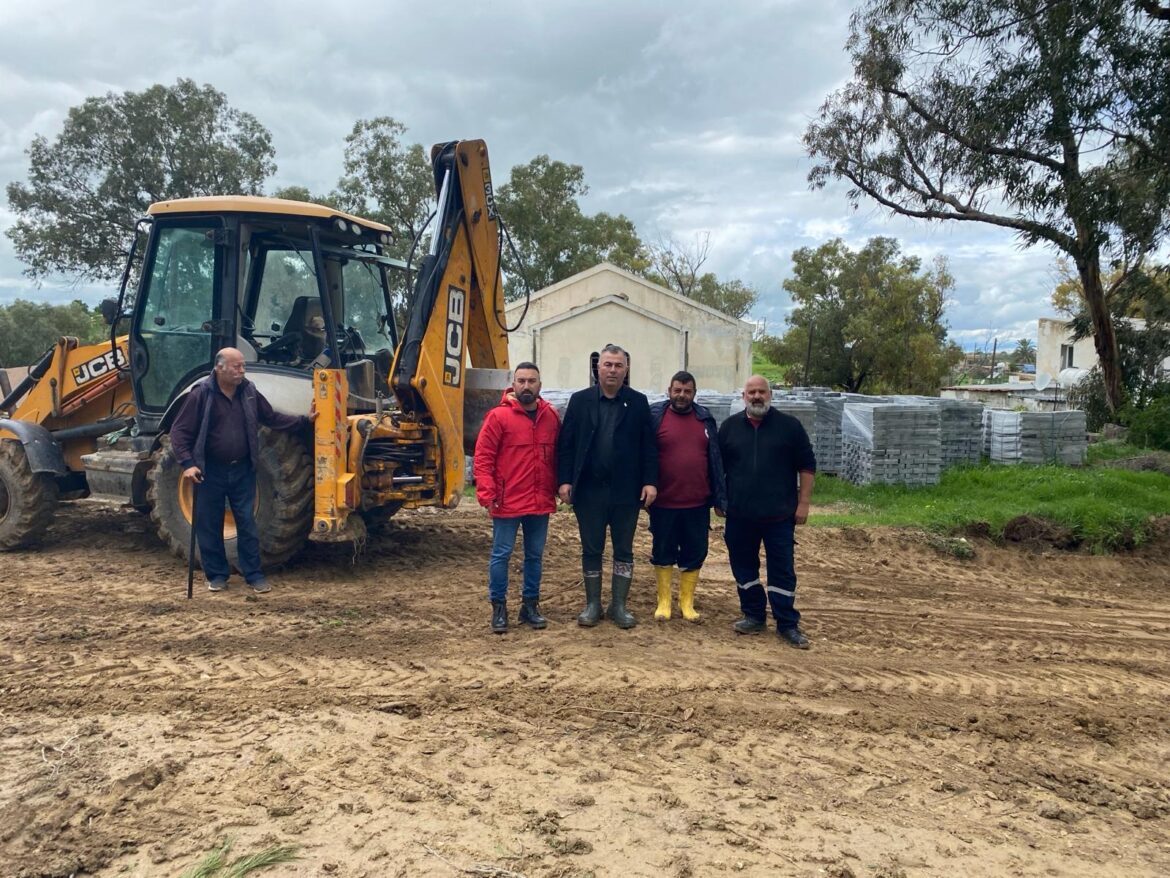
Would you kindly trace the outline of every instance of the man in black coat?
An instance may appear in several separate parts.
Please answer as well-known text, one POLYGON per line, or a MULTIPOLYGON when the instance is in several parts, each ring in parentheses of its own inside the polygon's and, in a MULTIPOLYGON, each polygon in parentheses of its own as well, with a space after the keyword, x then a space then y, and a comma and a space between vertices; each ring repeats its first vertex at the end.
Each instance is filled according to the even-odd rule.
POLYGON ((622 629, 632 628, 637 622, 626 606, 631 584, 633 565, 633 541, 640 507, 650 507, 657 494, 658 463, 657 448, 646 396, 623 385, 628 371, 628 355, 620 346, 609 344, 601 351, 598 363, 598 385, 574 393, 567 406, 557 445, 558 495, 562 502, 571 503, 577 518, 581 542, 586 605, 578 619, 580 626, 593 627, 600 621, 602 560, 607 526, 610 533, 613 555, 612 600, 604 614, 622 629))
POLYGON ((746 382, 743 394, 745 411, 728 417, 719 429, 719 443, 726 476, 728 503, 724 533, 730 565, 737 584, 743 617, 732 626, 738 633, 749 634, 764 629, 769 602, 781 640, 796 648, 807 649, 810 643, 799 627, 800 614, 794 607, 796 580, 794 564, 795 527, 807 521, 816 468, 814 453, 803 425, 794 417, 771 408, 771 391, 766 379, 755 374, 746 382), (767 553, 767 585, 760 581, 760 543, 767 553))

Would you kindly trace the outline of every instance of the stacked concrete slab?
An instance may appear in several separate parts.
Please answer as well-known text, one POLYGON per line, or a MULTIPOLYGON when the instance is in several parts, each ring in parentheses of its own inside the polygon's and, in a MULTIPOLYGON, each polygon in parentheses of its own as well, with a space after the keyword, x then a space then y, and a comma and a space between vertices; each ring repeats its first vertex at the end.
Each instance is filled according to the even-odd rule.
POLYGON ((842 429, 842 475, 853 484, 902 484, 915 486, 935 484, 939 481, 942 465, 940 433, 940 407, 927 404, 846 402, 843 412, 842 429))
POLYGON ((993 411, 990 418, 990 458, 992 462, 1008 464, 1049 464, 1080 465, 1085 462, 1087 447, 1086 417, 1084 411, 1032 412, 993 411))
POLYGON ((721 425, 731 412, 731 407, 734 401, 741 398, 739 394, 722 393, 699 390, 696 395, 695 401, 709 409, 717 424, 721 425))
POLYGON ((839 394, 814 394, 811 399, 816 407, 816 421, 817 429, 814 447, 819 472, 834 475, 840 473, 842 466, 842 419, 846 398, 839 394))
POLYGON ((815 450, 818 432, 817 411, 817 405, 811 400, 801 400, 784 397, 777 398, 774 394, 772 402, 772 408, 790 415, 800 421, 806 432, 815 450))
POLYGON ((958 465, 979 463, 983 454, 983 404, 976 402, 935 397, 902 395, 890 397, 892 401, 909 404, 938 406, 940 415, 940 437, 943 468, 958 465))

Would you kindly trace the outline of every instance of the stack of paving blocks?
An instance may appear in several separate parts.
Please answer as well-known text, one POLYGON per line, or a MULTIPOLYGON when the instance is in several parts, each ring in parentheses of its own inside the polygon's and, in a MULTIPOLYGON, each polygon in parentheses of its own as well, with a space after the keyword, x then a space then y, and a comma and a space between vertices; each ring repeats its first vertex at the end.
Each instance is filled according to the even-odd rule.
POLYGON ((733 402, 737 399, 741 399, 740 394, 720 393, 713 391, 698 391, 694 401, 706 407, 714 418, 718 427, 729 416, 733 402))
POLYGON ((815 452, 817 432, 817 405, 811 400, 803 400, 795 399, 785 396, 778 396, 774 392, 771 407, 794 417, 803 425, 815 452))
POLYGON ((922 396, 898 396, 889 398, 896 402, 919 405, 926 404, 940 407, 940 438, 943 469, 955 465, 978 464, 983 454, 983 405, 977 402, 922 396))
POLYGON ((940 432, 940 408, 936 405, 904 403, 869 403, 847 402, 844 407, 842 426, 842 475, 853 484, 902 484, 914 486, 938 484, 942 467, 940 432))
POLYGON ((990 458, 994 463, 1013 464, 1042 464, 1083 465, 1087 452, 1086 417, 1084 411, 1073 411, 1031 412, 995 411, 990 418, 990 458))

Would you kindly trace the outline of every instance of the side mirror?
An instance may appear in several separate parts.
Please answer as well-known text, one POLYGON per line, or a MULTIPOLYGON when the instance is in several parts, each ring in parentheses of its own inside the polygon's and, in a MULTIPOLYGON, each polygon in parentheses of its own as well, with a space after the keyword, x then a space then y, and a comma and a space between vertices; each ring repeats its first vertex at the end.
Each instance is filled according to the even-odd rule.
POLYGON ((120 316, 118 303, 117 299, 109 298, 102 301, 99 306, 99 310, 106 325, 113 326, 120 316))

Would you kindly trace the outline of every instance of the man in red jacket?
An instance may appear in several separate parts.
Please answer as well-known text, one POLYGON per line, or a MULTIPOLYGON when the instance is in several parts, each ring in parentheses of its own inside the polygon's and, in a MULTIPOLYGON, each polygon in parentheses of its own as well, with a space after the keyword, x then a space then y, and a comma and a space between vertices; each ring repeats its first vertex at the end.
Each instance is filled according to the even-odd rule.
POLYGON ((508 585, 508 567, 519 529, 523 527, 524 551, 522 603, 518 621, 542 630, 548 622, 540 613, 539 602, 543 555, 550 514, 555 510, 556 484, 555 452, 560 423, 555 409, 540 397, 540 374, 536 365, 526 361, 515 368, 511 391, 506 391, 499 406, 489 411, 475 444, 474 469, 478 502, 489 511, 493 519, 493 543, 489 564, 489 596, 492 606, 491 626, 493 633, 504 634, 508 627, 506 600, 508 585))

